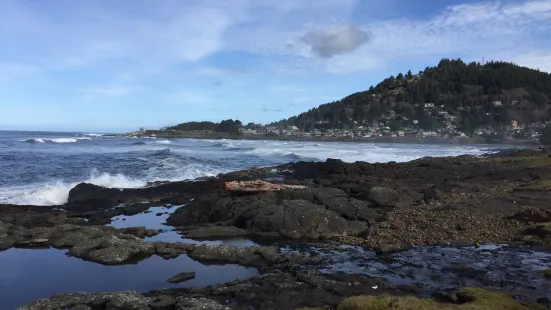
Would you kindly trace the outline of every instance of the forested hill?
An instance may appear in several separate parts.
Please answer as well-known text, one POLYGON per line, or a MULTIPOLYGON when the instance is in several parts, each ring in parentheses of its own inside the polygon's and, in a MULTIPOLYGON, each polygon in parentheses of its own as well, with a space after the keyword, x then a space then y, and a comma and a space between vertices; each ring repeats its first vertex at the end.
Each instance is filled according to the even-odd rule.
POLYGON ((390 77, 366 91, 356 93, 337 101, 325 104, 294 117, 272 124, 283 127, 296 126, 310 130, 315 127, 336 128, 353 128, 359 124, 378 120, 382 118, 396 120, 395 126, 407 126, 412 122, 422 129, 432 129, 451 124, 436 114, 437 109, 426 109, 433 105, 438 107, 438 114, 448 116, 447 120, 453 120, 454 124, 465 132, 470 133, 475 129, 483 126, 492 127, 508 124, 515 120, 521 123, 535 123, 549 120, 551 116, 551 74, 504 62, 490 62, 483 65, 475 62, 467 64, 460 60, 442 59, 436 67, 429 67, 415 75, 409 72, 390 77))

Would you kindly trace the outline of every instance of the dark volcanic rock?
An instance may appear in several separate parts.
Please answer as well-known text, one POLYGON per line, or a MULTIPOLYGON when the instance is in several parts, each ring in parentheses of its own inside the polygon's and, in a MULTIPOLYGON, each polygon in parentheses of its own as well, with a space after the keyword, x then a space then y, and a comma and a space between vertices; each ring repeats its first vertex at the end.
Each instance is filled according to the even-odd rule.
POLYGON ((551 222, 551 210, 533 208, 529 207, 521 209, 509 218, 521 221, 532 222, 551 222))
MULTIPOLYGON (((224 226, 234 226, 260 236, 282 237, 295 239, 306 238, 314 239, 342 235, 356 235, 367 228, 367 223, 361 220, 373 220, 379 216, 365 204, 354 200, 342 197, 334 197, 338 200, 332 200, 329 195, 322 196, 317 190, 283 190, 279 192, 269 192, 244 196, 234 196, 223 193, 219 194, 202 195, 185 207, 179 209, 168 217, 167 224, 175 226, 187 226, 202 223, 217 223, 224 226), (324 202, 316 203, 318 199, 324 202)), ((341 195, 343 191, 336 191, 335 195, 341 195)))
POLYGON ((164 310, 168 309, 187 310, 201 310, 205 309, 220 310, 229 310, 230 308, 222 305, 213 300, 197 297, 175 297, 167 296, 147 297, 132 291, 109 293, 98 293, 92 294, 82 293, 60 294, 56 295, 49 299, 40 299, 27 304, 20 308, 20 310, 48 310, 71 309, 101 309, 124 310, 164 310))
POLYGON ((91 199, 106 200, 106 201, 115 199, 111 194, 113 190, 108 188, 92 184, 86 183, 80 183, 73 188, 69 191, 68 200, 69 203, 83 201, 91 199))
POLYGON ((284 238, 297 239, 305 238, 312 239, 350 234, 351 235, 356 235, 367 228, 367 224, 360 222, 349 222, 332 211, 313 203, 302 200, 286 200, 280 204, 270 206, 254 211, 254 215, 246 212, 242 217, 251 217, 244 227, 245 228, 256 232, 269 233, 273 232, 284 238))
POLYGON ((186 281, 188 281, 195 278, 195 272, 183 272, 174 276, 167 280, 167 282, 172 283, 180 283, 186 281))
POLYGON ((377 205, 385 207, 396 207, 400 200, 400 196, 397 191, 390 188, 386 187, 375 186, 368 189, 368 191, 364 193, 364 198, 372 202, 377 205))
POLYGON ((217 180, 210 179, 202 182, 172 182, 150 187, 126 189, 108 188, 86 183, 80 183, 70 190, 69 194, 68 203, 64 206, 69 210, 75 212, 81 212, 103 210, 114 207, 117 204, 132 202, 149 201, 161 201, 165 203, 182 204, 186 203, 201 193, 212 190, 223 188, 223 183, 217 180))
POLYGON ((188 227, 184 230, 182 232, 187 238, 196 239, 227 238, 231 238, 242 237, 249 235, 248 231, 232 226, 203 226, 199 227, 188 227))
POLYGON ((424 199, 425 201, 436 200, 442 200, 445 196, 443 192, 438 189, 434 188, 431 188, 424 191, 424 199))
POLYGON ((260 267, 267 266, 280 265, 293 266, 305 264, 316 264, 320 261, 315 258, 289 253, 281 253, 277 247, 256 246, 243 248, 223 245, 218 246, 206 245, 200 245, 188 253, 189 257, 204 262, 218 262, 235 263, 243 265, 260 267))
POLYGON ((67 254, 73 256, 108 265, 113 265, 126 263, 132 260, 141 259, 154 255, 156 250, 154 243, 145 242, 141 239, 130 235, 107 235, 98 238, 90 239, 81 242, 71 248, 67 254))

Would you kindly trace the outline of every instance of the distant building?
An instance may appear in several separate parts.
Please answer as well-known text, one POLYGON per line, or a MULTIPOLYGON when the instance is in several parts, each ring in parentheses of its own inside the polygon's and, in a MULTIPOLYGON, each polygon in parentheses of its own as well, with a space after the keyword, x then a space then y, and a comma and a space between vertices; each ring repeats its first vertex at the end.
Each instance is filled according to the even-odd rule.
POLYGON ((434 108, 434 103, 426 103, 424 104, 425 108, 434 108))
POLYGON ((502 102, 500 101, 494 101, 493 104, 495 107, 499 107, 503 106, 502 102))

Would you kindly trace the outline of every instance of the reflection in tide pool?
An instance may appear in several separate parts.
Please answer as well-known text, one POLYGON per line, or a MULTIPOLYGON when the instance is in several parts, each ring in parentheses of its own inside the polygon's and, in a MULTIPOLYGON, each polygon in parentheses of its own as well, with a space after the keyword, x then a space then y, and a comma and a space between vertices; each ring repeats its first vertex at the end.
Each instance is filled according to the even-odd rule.
POLYGON ((33 300, 48 297, 55 293, 86 292, 104 292, 130 290, 145 292, 154 289, 181 287, 200 287, 258 276, 258 271, 254 268, 249 268, 236 265, 204 265, 183 255, 175 259, 167 260, 157 256, 144 260, 134 265, 106 266, 72 257, 65 256, 66 251, 51 249, 42 250, 30 249, 11 249, 0 253, 0 277, 1 309, 13 309, 33 300), (195 279, 177 284, 166 283, 167 280, 178 273, 191 271, 196 273, 195 279))
POLYGON ((432 292, 440 290, 452 290, 464 287, 479 287, 506 291, 513 296, 520 296, 534 302, 537 298, 544 297, 551 298, 551 282, 544 278, 540 271, 551 267, 551 252, 547 249, 532 249, 486 244, 478 248, 474 247, 443 247, 437 246, 415 247, 406 251, 385 255, 377 255, 373 252, 351 247, 345 247, 329 249, 301 247, 284 247, 285 251, 312 253, 323 259, 322 272, 327 273, 345 272, 351 274, 362 274, 370 276, 383 278, 396 285, 415 285, 428 292, 432 292))
POLYGON ((146 211, 135 215, 129 216, 120 215, 112 218, 112 222, 109 226, 120 228, 134 227, 143 226, 149 229, 156 229, 161 230, 164 232, 152 237, 146 237, 144 241, 180 242, 194 244, 223 245, 228 245, 240 247, 248 247, 258 245, 257 243, 247 239, 206 240, 197 240, 185 238, 177 232, 173 230, 174 228, 164 224, 170 214, 180 207, 185 207, 183 206, 161 206, 159 207, 151 207, 146 211))

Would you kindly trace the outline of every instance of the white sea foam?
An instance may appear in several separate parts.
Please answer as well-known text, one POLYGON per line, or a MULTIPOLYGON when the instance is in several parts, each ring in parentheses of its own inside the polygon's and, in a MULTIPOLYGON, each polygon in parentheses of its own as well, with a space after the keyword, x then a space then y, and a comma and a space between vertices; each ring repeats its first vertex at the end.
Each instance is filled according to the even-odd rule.
POLYGON ((161 141, 156 141, 152 143, 159 144, 171 144, 171 141, 167 140, 159 140, 161 141))
POLYGON ((387 162, 391 161, 402 162, 408 161, 427 156, 455 156, 465 154, 477 155, 488 151, 486 148, 458 146, 416 145, 357 143, 328 143, 296 142, 264 141, 264 143, 246 144, 241 144, 240 147, 251 146, 255 148, 244 153, 263 157, 266 156, 297 156, 306 159, 315 159, 324 161, 329 158, 334 158, 349 162, 363 161, 368 162, 387 162))
POLYGON ((25 140, 20 140, 24 142, 35 143, 75 143, 80 140, 91 140, 91 138, 87 137, 80 137, 78 138, 52 138, 54 139, 46 138, 32 138, 25 140))
POLYGON ((168 157, 163 159, 156 161, 154 165, 147 169, 146 174, 146 179, 149 181, 174 181, 191 180, 202 177, 214 176, 220 173, 229 172, 229 170, 202 164, 191 164, 182 162, 179 158, 173 157, 168 157))
MULTIPOLYGON (((22 205, 59 205, 67 202, 69 191, 75 186, 82 182, 65 182, 57 181, 46 184, 38 184, 27 186, 0 188, 0 202, 4 203, 22 205)), ((81 181, 84 182, 111 188, 133 188, 145 186, 147 182, 141 180, 129 178, 121 174, 112 175, 107 173, 100 173, 94 170, 88 179, 81 181)))
POLYGON ((76 138, 57 138, 53 139, 47 140, 54 143, 74 143, 78 141, 76 138))
POLYGON ((83 134, 84 136, 93 137, 100 137, 104 136, 104 134, 90 133, 86 133, 88 134, 83 134))

